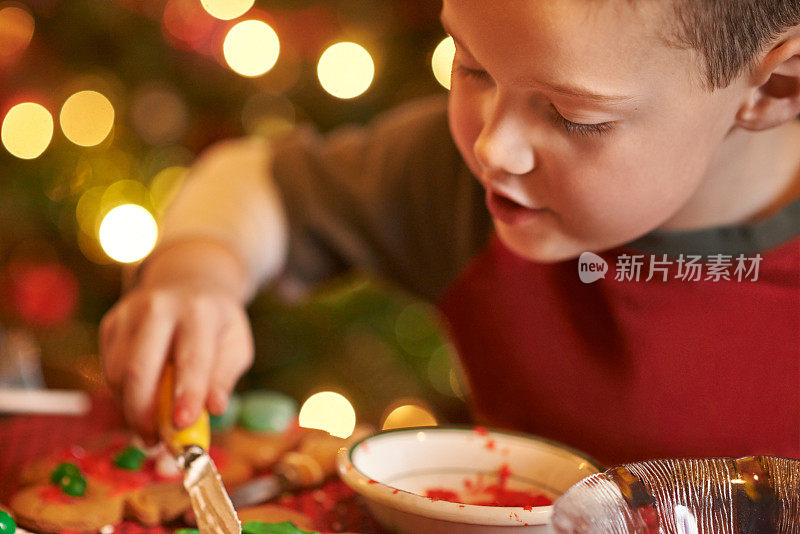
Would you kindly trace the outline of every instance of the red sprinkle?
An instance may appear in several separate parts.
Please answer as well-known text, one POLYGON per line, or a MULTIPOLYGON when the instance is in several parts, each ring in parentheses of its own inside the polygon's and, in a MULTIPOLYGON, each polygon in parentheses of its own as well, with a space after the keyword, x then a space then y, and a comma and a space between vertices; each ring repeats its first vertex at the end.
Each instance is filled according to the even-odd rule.
POLYGON ((378 484, 379 482, 375 480, 371 479, 367 482, 370 484, 378 484))
POLYGON ((490 439, 491 440, 488 440, 486 444, 486 448, 489 450, 495 450, 496 446, 496 442, 494 440, 490 439))
POLYGON ((482 426, 477 426, 473 427, 473 429, 476 433, 482 436, 484 436, 488 435, 488 432, 486 428, 482 426))
POLYGON ((442 488, 426 489, 425 496, 433 500, 443 500, 466 504, 485 506, 506 507, 521 507, 529 511, 534 507, 552 505, 552 500, 545 495, 537 492, 513 490, 507 488, 507 483, 512 474, 508 465, 503 463, 497 471, 498 483, 484 486, 483 478, 479 473, 476 483, 469 479, 464 480, 466 495, 460 495, 454 491, 442 488))

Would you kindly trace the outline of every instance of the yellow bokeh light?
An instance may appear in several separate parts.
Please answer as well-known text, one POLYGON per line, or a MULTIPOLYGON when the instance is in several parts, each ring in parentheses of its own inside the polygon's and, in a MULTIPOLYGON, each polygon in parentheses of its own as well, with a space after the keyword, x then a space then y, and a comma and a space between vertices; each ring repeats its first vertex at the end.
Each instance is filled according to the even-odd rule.
POLYGON ((103 219, 99 229, 99 237, 100 243, 105 253, 114 260, 121 263, 130 263, 138 261, 146 257, 153 248, 156 242, 158 233, 157 225, 152 215, 144 207, 134 204, 125 204, 112 209, 103 219))
POLYGON ((54 125, 52 116, 48 110, 38 103, 26 102, 13 106, 4 118, 0 135, 1 142, 11 154, 22 159, 33 159, 41 155, 49 145, 53 137, 54 125))
POLYGON ((201 2, 203 7, 209 14, 218 19, 223 20, 231 20, 239 17, 246 13, 254 4, 255 0, 202 0, 201 2))
POLYGON ((428 426, 437 426, 437 421, 434 415, 428 410, 421 406, 413 404, 407 404, 398 407, 391 411, 387 416, 382 426, 382 430, 388 430, 402 428, 408 428, 428 426))
POLYGON ((69 97, 62 107, 60 115, 60 123, 62 130, 67 138, 77 145, 89 147, 102 143, 108 136, 113 126, 115 113, 111 102, 103 95, 95 91, 80 91, 69 97))
POLYGON ((356 97, 364 93, 370 86, 374 78, 375 69, 373 60, 368 51, 360 45, 350 42, 340 42, 329 47, 321 56, 317 68, 317 72, 320 83, 327 92, 336 97, 343 99, 348 99, 356 97))
POLYGON ((230 29, 224 40, 223 49, 225 59, 231 69, 242 76, 253 77, 262 75, 271 69, 277 61, 280 51, 280 44, 278 36, 272 28, 264 22, 259 20, 247 20, 238 23, 230 29))
POLYGON ((355 412, 351 404, 345 397, 338 393, 326 391, 314 394, 305 401, 299 413, 299 424, 303 427, 323 430, 334 436, 345 438, 349 437, 353 432, 356 422, 355 412))
POLYGON ((434 75, 438 82, 444 87, 449 90, 451 86, 451 78, 452 66, 456 50, 454 41, 452 37, 448 36, 439 43, 435 49, 432 58, 432 67, 434 75))

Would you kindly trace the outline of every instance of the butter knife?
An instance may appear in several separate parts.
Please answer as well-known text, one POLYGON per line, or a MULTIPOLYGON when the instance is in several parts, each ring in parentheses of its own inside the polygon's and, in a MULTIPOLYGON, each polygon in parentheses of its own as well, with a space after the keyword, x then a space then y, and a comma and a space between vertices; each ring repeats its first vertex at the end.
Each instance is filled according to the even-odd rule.
POLYGON ((172 423, 172 403, 174 387, 174 367, 170 364, 165 367, 160 383, 157 410, 159 435, 176 458, 178 466, 184 474, 183 484, 189 495, 200 533, 205 534, 241 534, 241 524, 216 468, 207 451, 210 445, 210 429, 208 413, 204 410, 198 420, 189 427, 179 430, 175 429, 172 423))

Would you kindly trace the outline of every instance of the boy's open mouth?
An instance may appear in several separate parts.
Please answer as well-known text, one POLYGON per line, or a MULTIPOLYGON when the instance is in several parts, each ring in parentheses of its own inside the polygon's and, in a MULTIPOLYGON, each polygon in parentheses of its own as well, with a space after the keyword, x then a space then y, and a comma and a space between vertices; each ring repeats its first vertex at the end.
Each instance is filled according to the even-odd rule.
POLYGON ((526 207, 511 199, 487 187, 486 194, 486 200, 487 206, 492 216, 507 225, 512 226, 529 222, 533 219, 546 213, 548 209, 534 209, 526 207))

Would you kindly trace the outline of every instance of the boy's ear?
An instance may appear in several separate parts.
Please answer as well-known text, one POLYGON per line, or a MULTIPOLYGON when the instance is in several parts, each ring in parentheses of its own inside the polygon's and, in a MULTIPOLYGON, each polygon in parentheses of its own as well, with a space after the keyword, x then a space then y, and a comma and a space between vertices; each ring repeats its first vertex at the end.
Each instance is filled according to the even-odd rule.
POLYGON ((752 92, 749 99, 737 112, 737 123, 740 127, 750 130, 765 130, 782 124, 800 115, 800 37, 794 37, 780 44, 770 51, 752 71, 752 92))

